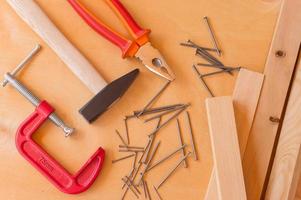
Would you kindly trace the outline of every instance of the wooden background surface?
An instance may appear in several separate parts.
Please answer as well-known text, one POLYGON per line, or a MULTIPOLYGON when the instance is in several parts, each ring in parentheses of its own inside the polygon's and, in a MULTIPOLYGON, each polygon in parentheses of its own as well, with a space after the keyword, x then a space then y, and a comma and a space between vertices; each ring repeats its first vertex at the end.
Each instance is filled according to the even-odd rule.
MULTIPOLYGON (((96 149, 100 145, 106 150, 107 156, 104 168, 93 186, 87 192, 74 196, 67 195, 60 192, 49 183, 20 156, 15 147, 14 138, 17 127, 35 108, 10 87, 0 89, 0 199, 38 199, 42 197, 46 200, 73 199, 121 199, 121 177, 128 173, 131 167, 130 160, 111 165, 111 160, 123 155, 117 152, 119 141, 114 131, 117 127, 124 135, 123 116, 143 107, 148 100, 162 87, 164 81, 146 70, 141 64, 132 60, 122 60, 120 51, 93 31, 79 18, 65 0, 37 0, 38 3, 58 27, 93 64, 108 82, 139 66, 141 74, 120 102, 100 118, 92 126, 86 123, 76 111, 93 96, 88 90, 68 69, 52 51, 14 12, 5 1, 0 0, 0 76, 13 69, 37 42, 43 45, 43 49, 39 54, 21 74, 20 79, 42 99, 47 99, 57 110, 64 120, 78 129, 75 135, 66 140, 61 131, 49 122, 42 127, 35 136, 35 140, 69 170, 74 174, 96 149)), ((207 94, 192 70, 191 65, 202 60, 194 56, 194 51, 177 45, 189 38, 203 46, 210 46, 210 39, 206 28, 201 20, 204 15, 209 16, 224 54, 222 60, 225 64, 235 66, 240 65, 259 72, 263 69, 280 7, 280 0, 250 0, 246 1, 234 0, 223 1, 215 0, 192 0, 188 1, 176 0, 121 0, 141 25, 152 30, 151 41, 161 51, 177 76, 176 80, 167 90, 155 105, 190 102, 192 105, 190 109, 199 158, 198 163, 189 158, 189 169, 180 168, 160 189, 163 199, 202 199, 205 193, 212 168, 212 158, 204 102, 207 94)), ((106 4, 100 0, 81 0, 92 11, 119 31, 127 35, 125 30, 106 4)), ((178 146, 178 141, 175 121, 160 131, 159 139, 163 142, 155 159, 156 160, 178 146)), ((216 96, 231 95, 236 77, 225 74, 206 79, 216 96)), ((132 145, 144 145, 150 132, 156 124, 152 123, 146 125, 136 120, 129 123, 132 145)), ((174 164, 179 157, 175 157, 150 173, 147 179, 150 184, 157 184, 161 178, 174 164)), ((183 129, 184 141, 188 143, 189 139, 184 116, 180 115, 183 129)), ((127 199, 134 199, 129 194, 127 199)))

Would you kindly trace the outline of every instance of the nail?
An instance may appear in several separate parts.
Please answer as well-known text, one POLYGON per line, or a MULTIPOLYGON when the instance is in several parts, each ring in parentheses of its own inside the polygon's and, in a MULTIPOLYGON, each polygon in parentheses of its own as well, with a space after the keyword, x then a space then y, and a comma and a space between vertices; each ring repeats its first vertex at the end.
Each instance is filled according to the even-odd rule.
POLYGON ((142 182, 144 193, 145 199, 147 199, 147 194, 145 182, 142 178, 142 182))
POLYGON ((145 150, 137 149, 119 149, 119 152, 142 152, 145 150))
POLYGON ((156 187, 153 185, 153 187, 156 193, 160 200, 163 200, 156 187))
POLYGON ((223 70, 230 69, 235 70, 243 68, 241 66, 237 67, 226 66, 222 65, 216 65, 201 63, 196 64, 199 66, 207 67, 211 67, 221 69, 225 69, 223 70))
POLYGON ((187 146, 185 143, 184 145, 178 148, 169 154, 158 161, 148 168, 146 172, 150 172, 149 171, 157 166, 167 160, 180 151, 187 146))
POLYGON ((136 165, 137 158, 138 154, 139 153, 135 152, 135 155, 133 163, 132 170, 134 170, 136 165))
POLYGON ((151 139, 149 139, 147 145, 145 146, 144 151, 139 160, 138 163, 141 163, 142 159, 143 159, 147 149, 148 149, 149 146, 151 142, 151 139))
POLYGON ((134 149, 144 150, 144 147, 130 146, 123 145, 119 145, 119 148, 123 148, 134 149))
POLYGON ((189 105, 190 107, 190 104, 186 104, 188 105, 179 110, 172 116, 168 119, 161 125, 154 130, 153 132, 148 135, 150 137, 156 134, 157 134, 158 131, 165 126, 172 120, 182 113, 189 105))
POLYGON ((209 22, 209 20, 207 16, 206 15, 203 19, 205 20, 205 24, 207 25, 208 30, 210 34, 211 39, 215 48, 217 53, 218 53, 219 56, 221 56, 221 52, 219 48, 218 47, 216 38, 214 34, 211 26, 209 22))
POLYGON ((202 74, 201 76, 202 78, 210 76, 215 75, 222 73, 229 72, 233 70, 227 69, 225 70, 221 70, 213 72, 208 73, 206 74, 202 74))
POLYGON ((125 175, 126 180, 130 183, 131 187, 132 185, 133 187, 138 194, 142 194, 141 193, 137 187, 136 187, 134 183, 133 185, 133 182, 126 176, 125 175))
POLYGON ((224 65, 224 64, 211 54, 208 52, 202 49, 197 49, 196 53, 202 54, 206 56, 213 61, 215 61, 213 62, 219 65, 224 65))
POLYGON ((269 120, 274 123, 279 123, 280 122, 280 118, 276 117, 270 116, 269 120))
MULTIPOLYGON (((178 132, 178 137, 180 142, 180 146, 183 146, 183 141, 182 137, 180 124, 179 119, 176 119, 178 132)), ((187 167, 187 163, 185 159, 183 163, 183 164, 186 169, 187 167)), ((182 156, 185 156, 185 150, 183 147, 182 152, 182 156)))
POLYGON ((161 142, 160 140, 156 145, 153 151, 152 152, 152 153, 148 161, 145 166, 145 167, 141 173, 139 174, 141 174, 140 179, 138 182, 139 185, 144 176, 146 171, 154 157, 155 153, 156 153, 161 142))
POLYGON ((118 130, 117 129, 115 130, 116 134, 117 134, 124 145, 127 146, 127 144, 123 138, 120 134, 118 130))
POLYGON ((212 57, 208 57, 208 55, 206 55, 202 50, 201 52, 198 48, 195 53, 195 55, 199 56, 204 59, 208 62, 214 65, 221 65, 221 63, 216 60, 211 58, 212 57))
MULTIPOLYGON (((131 180, 134 181, 137 175, 139 170, 140 170, 141 164, 140 162, 138 166, 138 167, 131 171, 130 175, 128 176, 131 177, 131 180), (136 171, 135 170, 135 169, 137 170, 136 171), (135 171, 135 174, 134 172, 134 171, 135 171), (133 172, 134 174, 133 176, 133 172)), ((126 184, 125 183, 122 187, 122 190, 124 188, 126 184)))
POLYGON ((214 49, 210 48, 202 47, 198 45, 191 44, 187 43, 180 43, 181 46, 194 48, 198 49, 198 48, 208 51, 217 51, 214 49))
POLYGON ((192 127, 190 115, 188 111, 186 111, 186 116, 189 127, 190 137, 190 141, 192 145, 193 150, 194 160, 196 161, 198 160, 198 156, 197 155, 195 141, 194 139, 192 127))
MULTIPOLYGON (((143 112, 143 115, 152 114, 159 112, 160 112, 176 108, 177 107, 184 105, 182 104, 173 104, 175 105, 161 106, 163 107, 152 108, 148 109, 143 112)), ((142 112, 143 111, 134 111, 134 115, 132 116, 135 116, 142 112)))
POLYGON ((188 152, 188 154, 180 160, 179 161, 176 165, 163 179, 157 187, 158 190, 162 185, 175 171, 180 165, 185 159, 186 161, 186 159, 191 153, 192 152, 188 152))
POLYGON ((130 142, 129 133, 127 119, 129 118, 125 118, 124 120, 126 133, 127 139, 127 143, 129 146, 130 142))
MULTIPOLYGON (((130 189, 136 197, 137 198, 139 198, 138 194, 136 192, 131 186, 128 182, 128 181, 123 178, 122 177, 122 181, 127 185, 128 189, 130 189)), ((122 200, 124 197, 123 195, 122 200)), ((125 191, 125 193, 126 193, 126 192, 125 191)))
POLYGON ((147 193, 148 199, 151 200, 152 199, 150 194, 148 185, 147 181, 143 181, 145 182, 145 185, 147 193))
MULTIPOLYGON (((152 146, 155 139, 155 135, 154 135, 150 138, 150 142, 151 141, 149 146, 145 155, 145 157, 142 162, 145 163, 146 163, 147 158, 148 160, 150 150, 152 149, 152 146)), ((163 118, 160 117, 157 123, 156 128, 157 130, 158 126, 160 126, 161 120, 163 118)))
POLYGON ((197 69, 195 65, 193 65, 193 68, 195 72, 198 76, 203 84, 203 85, 207 91, 210 95, 211 97, 215 97, 214 96, 210 89, 203 78, 199 71, 197 69))
POLYGON ((141 112, 137 115, 138 117, 142 115, 147 108, 156 100, 163 91, 167 88, 170 83, 170 81, 167 81, 165 85, 158 91, 160 92, 157 92, 155 96, 151 98, 151 99, 144 107, 141 112))
POLYGON ((135 156, 135 154, 131 154, 131 155, 126 156, 113 160, 112 159, 112 163, 115 163, 119 161, 124 160, 131 157, 135 156))
POLYGON ((187 105, 182 105, 184 106, 177 107, 171 110, 169 110, 154 116, 145 120, 144 123, 146 123, 157 118, 159 118, 163 116, 178 110, 181 109, 187 105))

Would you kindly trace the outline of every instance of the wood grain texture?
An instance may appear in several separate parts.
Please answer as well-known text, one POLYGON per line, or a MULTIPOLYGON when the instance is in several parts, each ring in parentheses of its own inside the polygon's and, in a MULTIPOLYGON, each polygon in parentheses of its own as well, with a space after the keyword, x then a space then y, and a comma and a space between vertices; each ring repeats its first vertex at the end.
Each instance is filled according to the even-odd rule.
POLYGON ((24 21, 45 41, 62 60, 67 66, 88 88, 92 92, 96 94, 102 90, 107 84, 100 74, 99 74, 86 58, 71 44, 68 40, 57 28, 50 20, 40 7, 36 4, 34 0, 6 0, 11 6, 24 21))
POLYGON ((254 122, 252 127, 243 159, 243 168, 248 199, 260 199, 263 192, 274 146, 277 133, 278 133, 279 123, 273 123, 268 119, 271 117, 281 118, 294 69, 299 51, 301 38, 301 26, 297 25, 301 23, 301 1, 297 0, 284 0, 281 13, 279 18, 278 23, 269 54, 264 72, 265 76, 265 79, 254 122), (285 52, 286 56, 282 57, 277 57, 275 53, 280 50, 285 52))
POLYGON ((247 199, 246 194, 243 174, 239 148, 235 118, 234 110, 232 101, 232 97, 217 97, 215 98, 211 98, 206 100, 206 104, 209 128, 211 139, 212 150, 213 152, 214 168, 216 175, 216 180, 218 188, 218 195, 220 200, 242 200, 247 199))
POLYGON ((301 200, 301 175, 299 178, 299 181, 296 194, 295 200, 301 200))
MULTIPOLYGON (((106 150, 107 155, 103 170, 91 188, 85 193, 73 196, 61 193, 23 159, 18 153, 14 144, 15 132, 22 120, 33 111, 33 107, 10 86, 0 89, 0 181, 0 198, 10 200, 34 200, 43 198, 43 200, 75 200, 120 199, 123 193, 120 178, 129 173, 132 166, 131 160, 112 165, 110 161, 124 155, 116 150, 121 142, 115 132, 117 128, 124 137, 125 131, 123 117, 134 110, 141 109, 165 82, 151 73, 136 60, 125 60, 121 58, 120 50, 93 31, 77 14, 65 0, 35 0, 51 20, 91 63, 102 76, 109 82, 137 67, 141 72, 133 84, 119 102, 115 105, 91 126, 76 111, 92 96, 91 92, 75 77, 61 60, 41 38, 31 30, 5 1, 0 1, 0 76, 14 68, 19 61, 32 49, 37 41, 43 48, 18 78, 39 96, 52 104, 65 121, 76 128, 77 132, 72 137, 65 139, 57 128, 50 123, 45 124, 33 139, 44 148, 68 170, 74 174, 100 145, 106 150)), ((198 162, 192 162, 188 170, 182 169, 170 179, 166 187, 159 189, 163 199, 183 200, 181 199, 198 200, 203 199, 212 170, 212 156, 205 105, 206 92, 202 90, 198 79, 194 75, 190 65, 204 61, 194 55, 194 50, 180 46, 180 42, 190 39, 203 46, 212 47, 208 32, 201 19, 205 15, 209 16, 223 54, 221 60, 228 65, 240 65, 257 72, 263 72, 265 62, 280 7, 280 0, 257 0, 247 1, 229 0, 225 1, 215 0, 192 0, 188 1, 176 0, 121 0, 141 26, 152 30, 150 37, 154 46, 159 49, 175 73, 177 78, 157 101, 154 107, 179 103, 191 103, 190 111, 196 144, 200 158, 198 162)), ((91 11, 127 38, 127 32, 104 0, 81 0, 91 11)), ((147 141, 147 136, 154 128, 156 121, 145 124, 138 120, 129 120, 129 132, 132 145, 143 146, 147 141)), ((222 74, 205 79, 209 86, 218 95, 232 95, 237 73, 233 76, 222 74)), ((178 147, 175 120, 170 125, 166 126, 158 136, 158 140, 162 140, 162 145, 154 161, 178 147)), ((158 182, 179 158, 175 156, 161 166, 151 171, 146 180, 150 186, 158 182)), ((189 142, 189 134, 183 134, 183 142, 189 142)), ((203 73, 212 72, 212 69, 200 69, 203 73)), ((135 197, 129 193, 125 198, 131 200, 135 197)), ((186 117, 182 114, 179 118, 183 122, 186 117)), ((151 196, 156 197, 152 189, 151 196)))
MULTIPOLYGON (((233 94, 232 96, 236 123, 240 150, 240 155, 242 156, 244 152, 249 134, 253 121, 254 117, 261 91, 262 85, 263 85, 264 75, 262 74, 245 69, 241 69, 237 78, 233 94)), ((216 179, 216 175, 214 171, 213 171, 209 182, 205 199, 210 200, 217 200, 218 198, 216 179)))
POLYGON ((301 116, 300 118, 301 109, 301 61, 299 60, 296 71, 293 84, 291 90, 285 115, 282 127, 274 161, 269 181, 265 198, 267 200, 294 200, 295 198, 301 171, 301 116))

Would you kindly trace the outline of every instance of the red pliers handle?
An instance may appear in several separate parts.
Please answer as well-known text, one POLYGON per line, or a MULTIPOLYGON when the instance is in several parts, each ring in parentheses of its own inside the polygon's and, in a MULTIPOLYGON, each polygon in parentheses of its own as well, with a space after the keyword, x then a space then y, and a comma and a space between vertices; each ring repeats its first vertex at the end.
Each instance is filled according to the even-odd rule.
POLYGON ((123 57, 133 57, 137 52, 141 46, 149 42, 149 37, 150 29, 144 29, 140 27, 129 13, 125 7, 121 4, 119 0, 106 0, 109 6, 114 10, 116 14, 127 28, 134 40, 130 40, 124 37, 112 29, 101 21, 91 13, 77 0, 68 0, 68 1, 81 17, 97 32, 117 46, 121 49, 123 57))

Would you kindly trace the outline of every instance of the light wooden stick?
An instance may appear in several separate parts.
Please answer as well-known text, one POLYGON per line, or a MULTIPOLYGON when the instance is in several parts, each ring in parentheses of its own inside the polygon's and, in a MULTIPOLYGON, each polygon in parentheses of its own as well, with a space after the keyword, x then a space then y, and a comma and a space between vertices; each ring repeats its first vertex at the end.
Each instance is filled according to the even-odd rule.
POLYGON ((301 111, 301 83, 300 85, 301 77, 301 60, 300 60, 295 74, 295 78, 292 87, 291 93, 289 97, 288 106, 285 115, 282 127, 274 161, 265 197, 265 199, 278 199, 291 200, 295 199, 296 191, 298 186, 298 182, 300 178, 301 168, 301 119, 300 115, 301 111))
POLYGON ((90 91, 96 94, 102 90, 107 84, 105 80, 98 73, 91 64, 70 42, 58 29, 51 21, 37 4, 32 0, 6 0, 9 4, 24 21, 44 40, 61 59, 78 78, 88 87, 90 91))
POLYGON ((209 128, 211 139, 211 143, 213 154, 214 166, 216 174, 216 178, 218 187, 218 195, 220 200, 236 199, 243 200, 247 200, 240 154, 235 121, 234 111, 232 101, 232 97, 217 97, 215 98, 211 98, 206 100, 206 104, 209 128))
MULTIPOLYGON (((233 100, 235 116, 237 128, 241 156, 243 156, 249 135, 250 130, 252 125, 261 91, 262 85, 263 85, 264 75, 262 74, 245 69, 241 69, 238 76, 233 94, 233 100)), ((213 169, 206 194, 205 200, 218 200, 218 192, 216 179, 216 175, 214 169, 213 169)))

